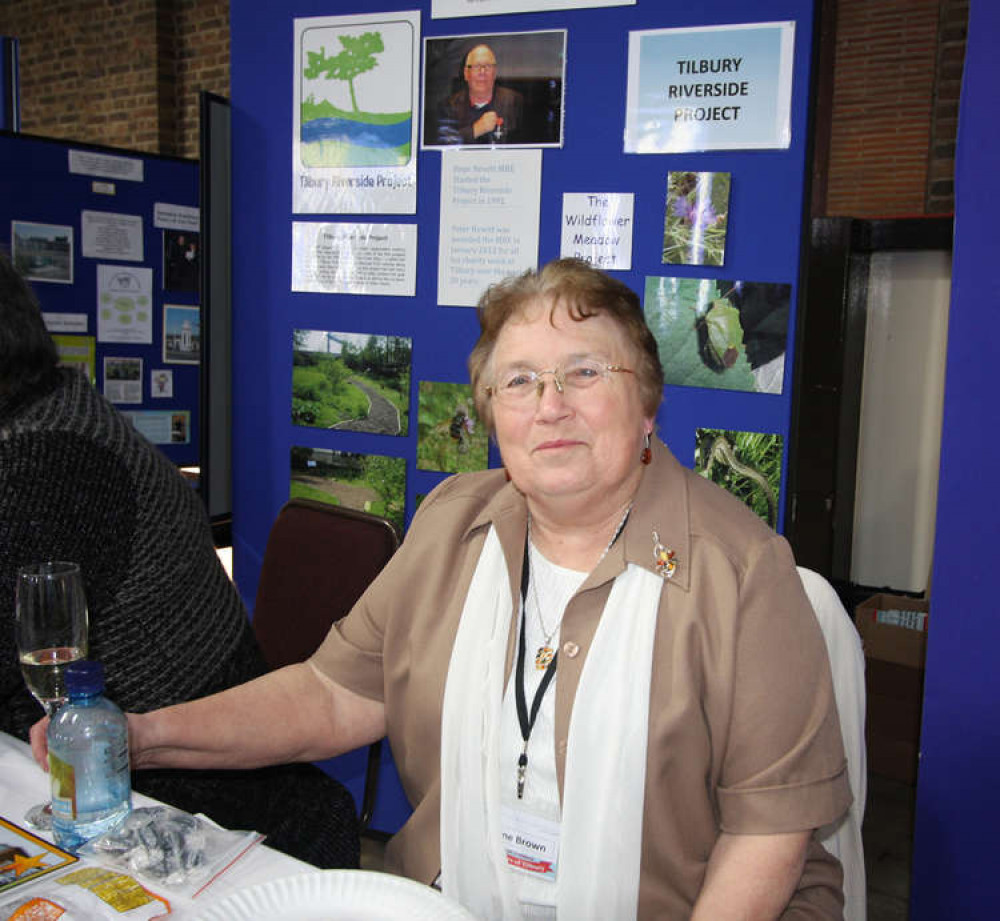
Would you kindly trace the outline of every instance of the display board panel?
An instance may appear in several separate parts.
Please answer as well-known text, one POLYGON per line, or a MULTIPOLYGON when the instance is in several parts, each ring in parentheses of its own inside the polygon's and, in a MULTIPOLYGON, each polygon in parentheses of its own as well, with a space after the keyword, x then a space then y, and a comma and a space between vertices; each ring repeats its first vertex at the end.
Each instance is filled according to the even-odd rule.
POLYGON ((0 242, 32 285, 64 362, 85 368, 103 394, 176 464, 184 466, 199 464, 199 384, 201 368, 199 290, 200 249, 197 162, 0 132, 0 242))

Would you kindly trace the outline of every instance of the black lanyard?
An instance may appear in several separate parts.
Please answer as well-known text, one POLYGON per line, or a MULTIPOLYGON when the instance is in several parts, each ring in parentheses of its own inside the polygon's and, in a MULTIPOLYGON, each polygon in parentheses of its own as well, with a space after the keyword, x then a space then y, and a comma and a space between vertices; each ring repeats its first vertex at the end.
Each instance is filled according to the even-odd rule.
POLYGON ((516 668, 515 685, 515 694, 517 714, 523 743, 523 748, 517 763, 517 797, 522 800, 528 759, 527 752, 529 739, 543 698, 556 672, 558 651, 554 655, 534 695, 529 716, 524 685, 524 664, 526 639, 525 622, 527 617, 526 598, 530 577, 529 546, 526 538, 521 581, 521 614, 520 637, 516 668))

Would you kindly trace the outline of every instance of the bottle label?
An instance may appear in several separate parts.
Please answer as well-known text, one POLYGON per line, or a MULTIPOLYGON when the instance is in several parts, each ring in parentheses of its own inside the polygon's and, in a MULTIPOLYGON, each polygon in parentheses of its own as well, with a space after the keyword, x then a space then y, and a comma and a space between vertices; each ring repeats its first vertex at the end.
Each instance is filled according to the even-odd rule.
POLYGON ((52 795, 52 810, 55 815, 65 818, 77 818, 76 778, 73 765, 61 759, 50 750, 48 756, 52 795))

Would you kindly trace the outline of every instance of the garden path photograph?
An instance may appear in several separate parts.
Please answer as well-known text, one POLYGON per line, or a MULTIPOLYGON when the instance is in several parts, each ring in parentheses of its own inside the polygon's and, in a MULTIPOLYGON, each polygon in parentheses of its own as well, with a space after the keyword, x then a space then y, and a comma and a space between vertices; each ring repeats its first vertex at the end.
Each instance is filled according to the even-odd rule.
POLYGON ((291 417, 294 425, 399 436, 408 434, 412 340, 403 337, 311 330, 294 330, 293 335, 293 360, 291 417))

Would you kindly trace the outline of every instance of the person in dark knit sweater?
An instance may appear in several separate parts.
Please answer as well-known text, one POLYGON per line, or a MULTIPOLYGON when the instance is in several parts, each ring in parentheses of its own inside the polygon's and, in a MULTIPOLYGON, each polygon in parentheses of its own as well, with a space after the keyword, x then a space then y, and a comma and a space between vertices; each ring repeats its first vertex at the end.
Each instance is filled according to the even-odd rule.
MULTIPOLYGON (((217 692, 267 671, 239 596, 218 560, 201 500, 176 468, 94 389, 79 370, 57 367, 57 354, 31 290, 0 251, 0 729, 26 740, 31 726, 44 714, 23 683, 14 641, 13 616, 17 568, 41 560, 73 560, 81 565, 89 611, 89 655, 105 664, 108 696, 125 710, 141 712, 217 692)), ((204 812, 230 828, 253 828, 268 835, 268 844, 321 867, 358 866, 358 838, 353 802, 345 788, 311 764, 243 771, 146 771, 133 774, 133 788, 190 811, 204 812)))

